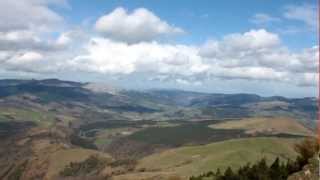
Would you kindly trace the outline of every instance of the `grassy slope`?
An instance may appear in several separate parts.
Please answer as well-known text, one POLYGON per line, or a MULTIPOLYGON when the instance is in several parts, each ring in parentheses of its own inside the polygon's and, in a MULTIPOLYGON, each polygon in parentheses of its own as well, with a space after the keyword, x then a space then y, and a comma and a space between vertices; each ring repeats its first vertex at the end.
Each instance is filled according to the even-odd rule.
POLYGON ((48 112, 42 112, 34 110, 21 109, 15 108, 5 108, 1 107, 0 110, 0 121, 14 120, 19 121, 30 121, 34 122, 39 125, 44 126, 49 126, 54 120, 54 115, 48 112))
POLYGON ((292 148, 297 139, 271 138, 249 138, 247 139, 231 140, 199 146, 183 147, 170 150, 160 153, 151 155, 141 160, 138 165, 138 169, 143 169, 155 171, 155 173, 172 172, 184 176, 194 175, 219 168, 223 169, 229 166, 236 168, 248 162, 254 162, 258 159, 265 157, 269 162, 273 160, 279 155, 282 159, 294 158, 296 154, 292 148))
POLYGON ((146 129, 150 127, 166 128, 170 127, 174 127, 179 126, 179 124, 166 121, 159 121, 161 122, 157 122, 153 125, 140 125, 143 126, 139 128, 133 127, 128 127, 112 128, 108 128, 100 130, 98 132, 96 135, 95 140, 95 144, 99 146, 102 145, 106 145, 110 143, 116 137, 118 137, 126 135, 130 135, 138 131, 146 129))
POLYGON ((99 155, 103 157, 110 158, 112 157, 107 154, 103 153, 93 150, 84 149, 80 148, 72 148, 74 149, 70 149, 60 150, 54 153, 50 156, 50 163, 47 174, 47 177, 52 177, 55 175, 56 175, 62 170, 71 162, 79 162, 84 160, 88 158, 89 156, 94 155, 99 155))
POLYGON ((242 120, 236 121, 230 121, 223 123, 215 124, 208 126, 215 129, 243 129, 247 130, 248 133, 261 132, 267 132, 267 131, 275 133, 284 133, 302 135, 309 135, 313 134, 311 130, 308 129, 293 119, 285 117, 269 118, 262 118, 256 117, 258 118, 247 118, 242 120))
POLYGON ((95 138, 95 142, 94 143, 99 146, 100 145, 105 145, 111 143, 113 137, 119 136, 124 133, 132 133, 132 130, 134 133, 134 128, 112 128, 110 129, 105 129, 98 132, 95 138))

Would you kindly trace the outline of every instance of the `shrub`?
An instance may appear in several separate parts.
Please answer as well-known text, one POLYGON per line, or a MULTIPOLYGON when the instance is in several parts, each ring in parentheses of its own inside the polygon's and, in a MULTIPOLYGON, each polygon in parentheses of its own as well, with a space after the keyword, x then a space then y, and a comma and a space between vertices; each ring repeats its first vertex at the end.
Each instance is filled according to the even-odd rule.
POLYGON ((247 164, 239 168, 237 172, 234 172, 229 166, 222 175, 219 168, 216 172, 209 172, 198 176, 194 176, 190 177, 190 180, 201 180, 205 179, 220 180, 286 180, 290 174, 294 173, 301 170, 307 164, 309 159, 313 157, 319 150, 319 144, 315 138, 308 138, 300 143, 295 145, 295 149, 298 154, 297 160, 293 161, 289 160, 285 163, 281 163, 279 158, 276 158, 272 164, 268 166, 264 158, 252 165, 247 164))

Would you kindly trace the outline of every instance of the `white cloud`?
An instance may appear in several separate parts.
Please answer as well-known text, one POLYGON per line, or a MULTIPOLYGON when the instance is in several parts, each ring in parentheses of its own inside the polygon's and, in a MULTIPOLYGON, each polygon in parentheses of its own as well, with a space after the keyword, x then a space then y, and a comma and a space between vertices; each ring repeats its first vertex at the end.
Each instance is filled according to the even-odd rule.
POLYGON ((267 14, 263 13, 258 13, 254 15, 250 20, 250 22, 257 24, 265 24, 273 22, 279 22, 280 20, 279 18, 271 16, 267 14))
MULTIPOLYGON (((227 35, 220 41, 210 40, 205 43, 201 48, 199 53, 203 57, 214 57, 218 59, 223 58, 227 55, 230 59, 229 64, 231 61, 235 62, 231 59, 238 59, 245 56, 259 52, 263 53, 269 49, 274 47, 278 47, 281 43, 281 42, 277 34, 271 33, 263 29, 257 30, 251 30, 242 34, 238 33, 227 35)), ((234 65, 240 65, 239 63, 234 65)), ((246 62, 241 62, 244 63, 246 62)), ((245 65, 247 64, 242 64, 245 65)))
POLYGON ((0 15, 1 19, 0 24, 0 31, 7 32, 5 31, 17 30, 36 29, 49 30, 52 26, 62 22, 63 18, 58 14, 49 8, 48 7, 49 4, 56 3, 64 4, 67 2, 63 1, 57 2, 49 0, 22 0, 14 1, 0 0, 0 15))
POLYGON ((191 83, 189 81, 182 79, 176 79, 176 82, 179 84, 185 85, 189 85, 191 83))
POLYGON ((35 52, 29 51, 31 52, 27 52, 20 54, 18 54, 12 57, 8 62, 8 63, 13 64, 18 64, 33 63, 37 61, 39 61, 43 59, 43 55, 37 52, 35 52))
POLYGON ((303 4, 301 5, 290 5, 285 7, 284 17, 291 20, 301 21, 315 30, 316 30, 318 20, 317 22, 317 7, 316 5, 308 4, 303 4))
POLYGON ((263 29, 258 29, 260 30, 251 30, 248 32, 243 33, 245 34, 238 34, 240 33, 228 35, 224 38, 224 41, 229 44, 228 45, 238 49, 259 49, 272 47, 279 44, 280 40, 277 34, 271 33, 263 29))
POLYGON ((316 86, 318 82, 318 77, 320 76, 316 73, 304 73, 302 77, 298 77, 300 78, 298 83, 299 83, 300 86, 316 86))
POLYGON ((143 42, 135 44, 128 44, 121 42, 116 42, 108 39, 100 38, 93 38, 87 46, 88 54, 79 56, 73 59, 71 62, 71 67, 78 67, 82 70, 102 73, 117 74, 144 73, 153 73, 189 76, 203 72, 208 68, 205 64, 203 64, 200 57, 197 53, 197 48, 189 46, 179 45, 162 44, 155 42, 143 42))
POLYGON ((39 41, 39 38, 36 37, 34 33, 34 32, 29 31, 25 30, 21 30, 19 31, 14 31, 4 32, 0 32, 0 41, 9 41, 13 42, 26 41, 39 41))
POLYGON ((175 82, 181 85, 188 86, 200 86, 204 84, 200 81, 192 81, 184 79, 180 79, 179 78, 175 79, 175 82))
POLYGON ((9 51, 48 51, 57 50, 61 49, 60 45, 54 42, 51 37, 51 32, 57 32, 64 22, 63 17, 48 7, 54 5, 67 7, 68 5, 65 0, 28 0, 10 1, 0 0, 0 15, 1 19, 0 24, 0 50, 9 51))
POLYGON ((18 51, 23 50, 35 50, 48 51, 57 50, 61 49, 60 44, 55 43, 54 40, 50 40, 49 38, 43 39, 41 33, 34 32, 29 30, 11 30, 13 31, 5 32, 1 32, 0 30, 0 50, 14 50, 18 51))
POLYGON ((85 33, 82 29, 77 28, 75 29, 74 29, 61 33, 57 39, 56 38, 55 44, 58 46, 66 47, 67 46, 74 46, 76 44, 80 44, 84 42, 82 41, 87 41, 89 37, 88 37, 89 35, 85 33))
POLYGON ((120 6, 110 13, 103 16, 98 19, 95 25, 95 29, 106 37, 116 40, 124 41, 131 43, 135 43, 143 41, 150 41, 155 39, 159 37, 159 36, 175 34, 184 32, 181 28, 175 27, 162 20, 158 17, 152 12, 147 9, 143 8, 139 8, 130 13, 120 6))
MULTIPOLYGON (((229 61, 226 63, 235 62, 231 59, 235 60, 245 56, 253 55, 258 52, 263 53, 274 47, 279 47, 281 42, 277 34, 271 33, 263 29, 257 30, 251 30, 242 34, 238 33, 227 35, 220 41, 210 40, 205 43, 201 48, 199 52, 202 57, 206 57, 211 58, 213 57, 217 59, 223 59, 227 56, 229 61)), ((251 63, 249 58, 248 60, 250 64, 251 63)), ((235 64, 236 66, 241 65, 239 64, 235 64)), ((244 63, 246 62, 241 62, 244 63)), ((247 64, 242 64, 245 65, 247 64)))
POLYGON ((57 33, 59 28, 63 25, 64 21, 63 17, 51 9, 52 6, 57 6, 68 7, 68 4, 66 0, 28 0, 10 1, 0 0, 0 15, 1 19, 0 24, 0 67, 2 71, 23 72, 47 72, 51 69, 56 69, 59 59, 67 53, 62 51, 66 48, 57 42, 61 41, 63 40, 55 40, 52 35, 53 32, 57 33))
MULTIPOLYGON (((142 74, 148 79, 174 82, 185 86, 200 85, 203 80, 219 78, 225 80, 243 79, 253 81, 272 81, 281 82, 303 86, 312 86, 316 85, 317 66, 318 46, 306 49, 299 52, 292 52, 282 44, 278 35, 263 29, 253 30, 243 33, 228 34, 219 40, 209 40, 201 46, 163 43, 157 42, 158 37, 184 32, 179 28, 175 27, 162 20, 147 9, 140 8, 128 13, 124 8, 118 8, 97 20, 95 28, 105 37, 92 37, 81 30, 68 29, 55 39, 48 32, 49 27, 54 26, 62 22, 63 18, 47 6, 54 0, 23 0, 15 2, 0 2, 0 10, 12 7, 12 12, 0 12, 0 16, 4 17, 0 25, 0 70, 7 72, 49 74, 57 74, 65 72, 88 73, 121 77, 142 74), (23 17, 25 13, 25 8, 34 9, 36 13, 30 12, 24 21, 19 20, 13 21, 19 17, 23 17)), ((292 12, 290 18, 294 17, 292 12)))
POLYGON ((238 67, 228 68, 216 66, 211 69, 211 75, 217 77, 219 77, 225 79, 237 79, 258 80, 277 81, 281 81, 286 82, 288 79, 288 73, 286 72, 279 72, 271 68, 265 67, 238 67))
POLYGON ((204 59, 204 61, 210 63, 211 70, 210 74, 214 77, 219 77, 229 79, 238 79, 261 80, 276 81, 288 83, 294 83, 297 85, 316 85, 316 82, 310 83, 314 80, 311 75, 306 75, 309 73, 313 75, 317 73, 317 69, 318 63, 317 58, 319 53, 318 50, 318 46, 305 49, 301 52, 292 52, 282 45, 277 35, 263 30, 252 30, 246 33, 227 36, 220 41, 214 40, 209 41, 203 45, 199 52, 204 59))
POLYGON ((276 34, 275 34, 262 29, 258 30, 251 30, 242 34, 233 34, 225 36, 222 40, 213 40, 209 41, 200 47, 177 44, 166 44, 154 42, 142 42, 134 44, 128 44, 123 42, 119 42, 103 38, 92 38, 85 48, 87 52, 74 58, 67 65, 77 71, 83 71, 103 74, 127 76, 137 73, 149 74, 148 79, 161 79, 161 81, 174 81, 180 84, 190 84, 210 78, 231 79, 239 79, 273 81, 288 83, 299 85, 316 85, 311 83, 312 79, 307 73, 315 74, 317 70, 317 65, 316 56, 318 52, 317 47, 306 49, 301 52, 297 53, 292 52, 282 45, 280 39, 276 34))
POLYGON ((69 44, 73 41, 72 40, 68 34, 66 33, 62 33, 58 38, 56 42, 59 46, 60 45, 64 46, 69 44))

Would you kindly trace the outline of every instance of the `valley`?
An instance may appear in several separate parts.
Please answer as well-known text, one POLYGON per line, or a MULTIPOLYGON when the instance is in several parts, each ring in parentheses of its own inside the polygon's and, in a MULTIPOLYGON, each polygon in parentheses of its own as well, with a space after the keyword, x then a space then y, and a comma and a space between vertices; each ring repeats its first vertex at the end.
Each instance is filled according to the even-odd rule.
POLYGON ((174 90, 151 90, 139 91, 102 87, 88 83, 83 83, 50 79, 44 80, 0 80, 0 179, 16 180, 23 179, 45 179, 49 180, 64 179, 113 179, 117 180, 134 179, 187 179, 192 176, 201 174, 218 168, 224 171, 227 167, 238 168, 248 162, 252 163, 264 157, 270 163, 279 156, 281 161, 295 160, 297 154, 294 149, 294 145, 307 137, 315 137, 317 103, 315 98, 303 98, 297 99, 281 97, 263 97, 252 94, 215 94, 174 90))

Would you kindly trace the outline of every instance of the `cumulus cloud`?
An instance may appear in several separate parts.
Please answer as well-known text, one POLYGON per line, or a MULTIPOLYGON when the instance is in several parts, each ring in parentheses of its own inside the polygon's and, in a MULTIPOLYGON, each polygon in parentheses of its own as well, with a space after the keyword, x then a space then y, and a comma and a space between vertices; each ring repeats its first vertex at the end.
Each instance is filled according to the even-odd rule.
POLYGON ((317 58, 319 54, 317 46, 305 49, 300 52, 292 52, 282 45, 278 35, 262 30, 252 30, 246 33, 227 36, 220 41, 211 40, 206 43, 200 48, 199 53, 205 61, 210 63, 212 72, 210 72, 212 76, 225 78, 228 79, 238 79, 236 78, 254 80, 269 80, 290 83, 295 82, 299 85, 315 85, 316 81, 312 83, 312 78, 314 74, 317 74, 317 67, 318 63, 317 58))
POLYGON ((66 4, 66 1, 38 0, 26 0, 12 1, 0 0, 0 15, 1 19, 0 24, 0 31, 6 32, 7 31, 15 30, 36 29, 48 30, 54 25, 63 21, 63 17, 58 14, 49 8, 48 7, 49 4, 57 3, 62 4, 66 4))
POLYGON ((57 44, 60 45, 64 46, 69 44, 73 41, 72 40, 68 33, 62 33, 58 38, 56 41, 57 44))
POLYGON ((122 75, 124 76, 136 73, 144 73, 156 77, 151 79, 171 80, 181 84, 189 84, 210 78, 260 80, 290 83, 296 82, 295 85, 316 85, 312 81, 311 74, 317 74, 317 65, 316 56, 319 53, 317 47, 309 48, 297 53, 292 52, 282 45, 278 35, 267 31, 263 29, 251 30, 242 34, 231 34, 226 36, 220 40, 212 40, 207 42, 201 47, 176 44, 166 44, 154 42, 142 42, 134 44, 129 44, 104 38, 92 38, 85 48, 87 52, 70 60, 68 66, 76 70, 99 73, 101 74, 122 75))
POLYGON ((308 4, 303 4, 301 5, 289 5, 285 7, 285 11, 283 15, 286 18, 292 20, 300 21, 304 23, 315 30, 316 30, 317 24, 317 7, 316 5, 308 4))
POLYGON ((13 57, 13 61, 10 62, 19 63, 30 63, 41 60, 42 58, 43 60, 43 55, 37 52, 35 52, 29 51, 31 52, 26 52, 17 56, 13 57))
POLYGON ((238 33, 227 35, 220 41, 214 41, 212 40, 205 43, 200 50, 200 55, 204 57, 218 57, 226 55, 224 54, 232 55, 238 58, 238 56, 243 56, 247 54, 254 53, 257 51, 265 51, 280 44, 280 40, 277 34, 271 33, 263 29, 257 30, 251 30, 242 34, 238 33))
POLYGON ((62 50, 64 46, 64 44, 60 43, 61 40, 57 41, 53 39, 47 38, 43 38, 41 33, 34 32, 29 30, 12 30, 14 31, 4 32, 0 32, 0 50, 13 50, 17 51, 24 50, 32 50, 49 51, 53 51, 62 50))
POLYGON ((162 74, 174 74, 186 76, 190 76, 194 74, 200 73, 206 70, 207 66, 203 64, 200 57, 197 53, 197 48, 190 46, 180 45, 162 44, 155 42, 143 42, 135 44, 129 44, 121 42, 117 42, 109 39, 101 38, 94 38, 88 43, 87 48, 88 54, 82 55, 75 58, 71 61, 71 67, 78 67, 82 70, 111 74, 125 74, 146 72, 162 74))
POLYGON ((19 73, 22 72, 31 72, 40 74, 43 73, 58 73, 59 68, 62 68, 58 65, 62 63, 59 59, 63 57, 61 54, 57 54, 49 52, 43 52, 30 50, 12 51, 1 51, 0 49, 0 64, 1 70, 17 72, 19 73))
POLYGON ((7 51, 52 51, 61 49, 60 45, 50 38, 51 33, 57 31, 58 27, 62 26, 64 20, 62 16, 61 16, 50 8, 48 7, 51 5, 63 6, 67 6, 67 2, 64 0, 28 0, 10 1, 0 0, 0 15, 1 19, 0 24, 0 50, 7 51))
POLYGON ((61 43, 63 39, 57 40, 51 36, 53 32, 59 33, 57 29, 63 25, 64 21, 63 17, 48 7, 55 6, 67 7, 68 3, 64 0, 30 0, 8 1, 0 0, 0 15, 1 19, 0 26, 0 66, 2 71, 24 72, 46 72, 57 67, 57 59, 61 57, 68 52, 64 52, 65 46, 61 43))
POLYGON ((65 32, 62 32, 59 36, 54 43, 56 44, 56 46, 64 47, 73 46, 76 44, 81 44, 85 41, 88 41, 89 37, 90 36, 81 29, 77 28, 76 29, 72 29, 65 32))
POLYGON ((240 49, 260 49, 272 47, 279 44, 280 41, 278 35, 273 33, 267 32, 267 31, 263 29, 258 29, 260 30, 252 30, 243 34, 236 33, 236 34, 227 35, 224 39, 224 40, 230 47, 240 49))
MULTIPOLYGON (((304 49, 300 51, 292 51, 283 45, 279 36, 264 29, 253 29, 243 33, 235 33, 226 35, 220 39, 209 40, 200 46, 180 44, 165 43, 157 41, 160 37, 183 32, 183 30, 168 23, 158 17, 149 10, 142 8, 129 12, 122 8, 118 8, 96 20, 95 29, 100 33, 95 37, 86 33, 81 29, 68 29, 64 32, 56 32, 59 37, 52 37, 47 28, 64 22, 63 18, 48 6, 55 1, 49 0, 25 0, 10 2, 4 2, 0 0, 0 16, 3 17, 0 23, 0 71, 5 72, 48 74, 57 74, 65 72, 89 73, 100 75, 108 75, 116 77, 126 77, 136 75, 155 81, 170 81, 184 86, 195 85, 201 85, 203 80, 216 78, 226 80, 243 79, 253 81, 272 81, 281 82, 303 86, 316 86, 317 68, 318 46, 304 49), (26 16, 23 22, 20 16, 26 16), (29 12, 33 9, 37 13, 29 12), (15 21, 19 16, 20 20, 15 21), (10 12, 6 10, 11 8, 10 12)), ((295 12, 289 8, 286 17, 302 21, 302 19, 295 18, 295 12)), ((268 20, 269 17, 259 15, 261 19, 268 20)), ((58 5, 63 4, 64 0, 60 0, 58 5)))
MULTIPOLYGON (((218 63, 222 66, 227 67, 254 66, 259 66, 259 65, 256 59, 261 57, 258 55, 264 55, 274 51, 278 49, 280 45, 280 40, 278 36, 263 29, 258 30, 251 30, 242 34, 238 33, 225 36, 222 40, 218 41, 212 40, 207 41, 200 49, 199 52, 200 56, 206 59, 212 63, 214 62, 218 63)), ((266 63, 271 63, 271 61, 266 61, 266 63)))
POLYGON ((166 21, 162 20, 152 12, 147 9, 143 8, 139 8, 130 13, 123 8, 119 7, 114 10, 110 13, 103 16, 98 19, 95 25, 95 29, 106 37, 117 40, 123 41, 131 43, 135 43, 143 41, 150 41, 155 39, 159 37, 159 36, 177 34, 184 32, 182 29, 168 24, 166 21))

